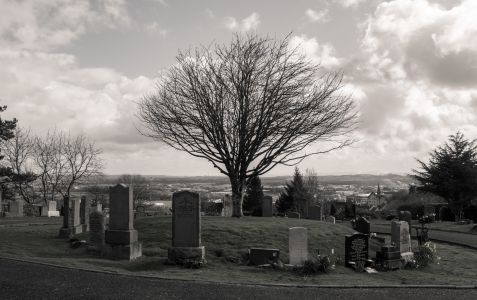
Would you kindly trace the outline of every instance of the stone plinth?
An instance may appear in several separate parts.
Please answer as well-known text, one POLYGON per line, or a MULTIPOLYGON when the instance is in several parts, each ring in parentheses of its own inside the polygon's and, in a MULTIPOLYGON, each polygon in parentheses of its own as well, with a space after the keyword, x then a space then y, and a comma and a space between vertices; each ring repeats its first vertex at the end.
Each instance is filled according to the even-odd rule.
POLYGON ((106 243, 103 248, 103 255, 107 256, 114 259, 126 259, 131 260, 142 256, 142 247, 138 240, 138 234, 133 225, 134 220, 133 213, 133 193, 132 188, 121 184, 115 186, 110 188, 110 206, 109 229, 105 231, 105 241, 106 243))
POLYGON ((169 250, 169 260, 175 263, 182 264, 190 262, 201 264, 205 261, 205 252, 204 248, 201 244, 201 226, 200 203, 199 194, 186 191, 173 193, 172 200, 172 209, 173 213, 172 230, 172 249, 169 250))
POLYGON ((271 196, 264 196, 262 200, 262 217, 272 217, 273 215, 273 200, 271 196))
POLYGON ((293 227, 289 229, 289 264, 294 265, 302 265, 308 258, 308 246, 307 229, 303 227, 293 227))

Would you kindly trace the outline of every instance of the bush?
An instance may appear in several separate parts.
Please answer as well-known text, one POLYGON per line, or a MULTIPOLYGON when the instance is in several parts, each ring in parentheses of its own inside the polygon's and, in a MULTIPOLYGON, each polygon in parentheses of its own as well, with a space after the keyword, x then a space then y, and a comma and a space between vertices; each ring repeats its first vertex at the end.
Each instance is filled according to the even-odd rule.
POLYGON ((440 258, 437 254, 436 245, 430 242, 426 242, 425 244, 421 246, 414 252, 414 256, 413 260, 409 262, 406 266, 408 268, 423 268, 428 266, 431 264, 436 263, 434 264, 439 264, 440 258))
POLYGON ((467 219, 474 220, 472 221, 477 222, 477 207, 476 205, 472 205, 464 209, 464 217, 467 219))
POLYGON ((334 263, 332 262, 333 258, 328 257, 330 256, 325 256, 317 255, 316 257, 305 261, 302 267, 297 267, 296 271, 301 274, 304 275, 310 275, 322 273, 327 273, 331 272, 332 269, 334 269, 334 263))

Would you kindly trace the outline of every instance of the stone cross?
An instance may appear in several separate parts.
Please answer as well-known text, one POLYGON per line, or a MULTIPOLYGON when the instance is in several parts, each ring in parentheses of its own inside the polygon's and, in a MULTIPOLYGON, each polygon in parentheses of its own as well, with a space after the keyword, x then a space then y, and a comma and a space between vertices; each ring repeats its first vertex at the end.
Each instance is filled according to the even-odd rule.
POLYGON ((308 258, 308 243, 307 228, 301 227, 293 227, 289 229, 289 263, 292 265, 302 265, 308 258))

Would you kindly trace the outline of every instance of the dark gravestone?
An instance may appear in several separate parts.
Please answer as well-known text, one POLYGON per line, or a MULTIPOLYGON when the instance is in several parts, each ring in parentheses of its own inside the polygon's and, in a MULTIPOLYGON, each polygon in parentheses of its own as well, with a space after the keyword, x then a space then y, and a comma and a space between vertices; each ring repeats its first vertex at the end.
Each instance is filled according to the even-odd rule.
POLYGON ((398 214, 399 221, 406 221, 408 224, 409 226, 410 231, 412 227, 412 215, 410 211, 399 211, 398 214))
POLYGON ((355 225, 358 232, 369 235, 370 233, 370 223, 367 219, 363 217, 359 217, 356 221, 355 225))
POLYGON ((89 251, 93 251, 97 252, 101 250, 104 244, 105 236, 105 231, 104 215, 100 212, 95 211, 90 214, 89 219, 89 224, 90 232, 89 230, 90 240, 90 244, 88 248, 89 251))
POLYGON ((272 197, 270 196, 264 196, 262 200, 262 217, 272 217, 273 215, 273 204, 272 197))
POLYGON ((193 262, 196 264, 202 264, 205 260, 205 249, 201 244, 201 225, 200 202, 199 194, 187 191, 180 191, 182 192, 177 192, 172 195, 172 210, 173 214, 172 227, 172 249, 169 250, 169 260, 176 263, 181 264, 188 262, 193 262))
POLYGON ((316 220, 322 220, 322 211, 321 206, 317 205, 314 205, 309 207, 309 219, 316 220))
POLYGON ((385 271, 400 269, 401 265, 401 254, 399 250, 398 250, 396 246, 391 246, 387 245, 381 247, 381 250, 376 252, 376 264, 380 270, 385 271))
POLYGON ((103 248, 104 255, 114 259, 126 259, 130 260, 140 257, 142 254, 142 247, 138 240, 138 234, 133 225, 134 220, 133 215, 133 193, 132 188, 121 184, 119 184, 113 187, 110 187, 109 220, 109 229, 105 231, 105 240, 106 244, 103 248))
POLYGON ((87 198, 84 196, 81 197, 80 212, 80 220, 82 227, 82 232, 86 232, 89 231, 89 217, 90 211, 89 206, 90 208, 87 198))
POLYGON ((60 230, 60 234, 59 234, 61 238, 69 238, 74 235, 82 232, 82 227, 80 221, 80 199, 70 199, 66 195, 63 200, 64 200, 63 213, 63 226, 60 230))
POLYGON ((278 249, 260 248, 250 248, 249 253, 249 258, 250 264, 255 265, 261 265, 266 264, 278 262, 280 250, 278 249))
POLYGON ((359 233, 351 235, 345 235, 345 267, 354 267, 358 263, 362 263, 364 267, 368 260, 368 252, 369 246, 368 235, 359 233))
POLYGON ((300 218, 300 214, 297 212, 289 212, 288 214, 287 212, 287 217, 290 218, 298 218, 298 219, 300 218))

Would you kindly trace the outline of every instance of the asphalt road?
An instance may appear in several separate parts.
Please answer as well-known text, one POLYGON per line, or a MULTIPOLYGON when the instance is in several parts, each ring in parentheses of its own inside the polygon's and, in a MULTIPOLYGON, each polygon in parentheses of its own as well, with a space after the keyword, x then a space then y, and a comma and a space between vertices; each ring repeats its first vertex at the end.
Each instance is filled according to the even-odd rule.
POLYGON ((0 259, 0 299, 4 300, 9 299, 262 299, 368 299, 451 299, 477 299, 477 289, 429 288, 356 288, 283 287, 269 286, 221 284, 154 279, 107 274, 61 268, 4 259, 0 259))
MULTIPOLYGON (((446 242, 458 245, 465 246, 477 249, 477 234, 469 234, 456 232, 452 232, 433 230, 430 229, 428 232, 430 239, 435 241, 446 242)), ((371 224, 371 231, 378 233, 390 234, 390 225, 383 225, 371 224)), ((412 236, 415 237, 416 233, 415 229, 413 227, 412 232, 412 236)))

